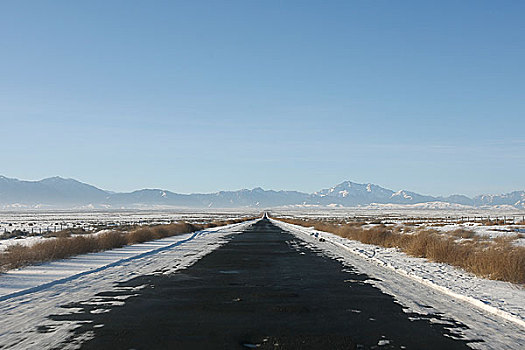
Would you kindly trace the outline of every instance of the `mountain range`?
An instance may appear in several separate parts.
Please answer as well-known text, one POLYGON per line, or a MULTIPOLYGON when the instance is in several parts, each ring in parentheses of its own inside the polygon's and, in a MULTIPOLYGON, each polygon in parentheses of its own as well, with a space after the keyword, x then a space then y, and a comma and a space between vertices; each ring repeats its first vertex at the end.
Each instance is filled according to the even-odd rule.
POLYGON ((379 204, 391 204, 402 205, 426 203, 433 203, 434 207, 440 203, 447 203, 463 206, 479 207, 494 206, 510 206, 521 209, 525 209, 525 191, 515 191, 510 193, 497 195, 480 195, 472 198, 462 195, 454 195, 446 197, 434 197, 405 190, 395 191, 373 184, 362 184, 346 181, 333 187, 321 190, 310 194, 296 191, 285 191, 263 190, 262 188, 246 189, 235 191, 223 191, 205 194, 180 194, 160 189, 144 189, 126 193, 117 193, 103 190, 76 180, 57 177, 48 178, 38 181, 26 181, 0 176, 0 208, 6 209, 19 208, 136 208, 159 207, 211 208, 270 207, 311 205, 352 207, 379 204))

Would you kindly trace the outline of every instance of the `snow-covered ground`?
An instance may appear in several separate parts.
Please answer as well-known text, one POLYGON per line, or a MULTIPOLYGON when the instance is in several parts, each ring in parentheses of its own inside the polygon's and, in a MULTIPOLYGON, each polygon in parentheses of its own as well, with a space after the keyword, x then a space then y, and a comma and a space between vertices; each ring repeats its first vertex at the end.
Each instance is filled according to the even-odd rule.
POLYGON ((164 210, 154 211, 126 210, 119 211, 115 210, 98 210, 96 211, 32 211, 0 212, 0 252, 4 250, 9 246, 14 244, 31 245, 43 239, 51 239, 42 237, 47 233, 69 228, 82 228, 88 232, 98 232, 123 225, 143 225, 166 224, 176 221, 184 221, 196 223, 208 222, 216 220, 223 220, 234 219, 244 216, 254 216, 255 212, 237 210, 233 211, 204 211, 188 210, 168 211, 164 210), (14 230, 26 231, 30 236, 19 235, 8 238, 14 230))
MULTIPOLYGON (((129 246, 104 252, 81 255, 76 257, 10 271, 0 275, 0 313, 1 317, 0 338, 0 348, 29 349, 35 348, 42 349, 53 348, 60 344, 61 348, 78 348, 78 343, 61 344, 67 340, 73 330, 81 325, 82 321, 67 323, 50 320, 49 316, 70 313, 72 309, 64 309, 64 305, 81 301, 90 300, 98 306, 94 312, 105 312, 109 306, 113 306, 116 302, 106 300, 102 297, 95 297, 98 292, 117 288, 117 282, 131 279, 139 275, 150 274, 167 274, 189 266, 224 243, 227 236, 241 231, 254 222, 245 222, 167 238, 151 242, 129 246), (52 332, 43 332, 42 329, 53 330, 52 332)), ((119 303, 125 302, 123 298, 119 303)))
POLYGON ((369 282, 380 288, 386 293, 395 296, 401 305, 412 311, 422 314, 443 314, 463 323, 469 327, 456 336, 468 339, 481 339, 485 341, 468 344, 473 348, 488 349, 525 349, 525 288, 513 284, 479 278, 449 265, 430 262, 424 259, 411 257, 393 248, 389 249, 345 239, 332 234, 272 220, 278 226, 293 233, 310 244, 322 249, 328 254, 347 263, 373 278, 369 282), (319 241, 322 236, 324 242, 319 241))
MULTIPOLYGON (((512 243, 517 246, 525 246, 525 212, 517 210, 473 209, 464 209, 458 210, 444 209, 422 210, 416 208, 394 209, 377 209, 373 205, 361 208, 341 208, 327 209, 311 208, 300 211, 296 209, 280 209, 276 211, 279 217, 288 218, 336 221, 339 220, 367 222, 361 228, 370 228, 376 226, 379 221, 390 227, 419 228, 428 228, 447 233, 460 229, 472 231, 474 235, 485 240, 493 240, 497 238, 513 238, 512 243), (506 220, 507 224, 503 225, 487 225, 483 223, 489 220, 506 220)), ((401 230, 412 234, 415 230, 401 230)))
POLYGON ((463 229, 471 231, 477 236, 486 239, 492 240, 496 238, 515 238, 512 243, 518 246, 525 246, 525 226, 521 225, 502 225, 488 226, 477 223, 456 223, 454 224, 449 224, 442 226, 428 226, 431 228, 439 231, 448 233, 459 229, 463 229))
POLYGON ((18 244, 26 246, 30 246, 41 241, 45 239, 54 239, 52 238, 44 238, 41 236, 30 236, 32 237, 16 238, 12 238, 0 240, 0 252, 4 251, 7 247, 18 244))
MULTIPOLYGON (((447 224, 441 223, 437 225, 430 223, 415 224, 410 226, 403 223, 395 223, 384 225, 395 230, 399 228, 399 232, 403 232, 407 234, 413 234, 420 230, 431 229, 455 237, 458 242, 465 239, 460 236, 472 233, 472 238, 475 238, 490 242, 500 238, 508 239, 514 246, 525 246, 525 225, 497 225, 489 226, 476 222, 466 222, 464 223, 451 223, 447 224), (456 234, 459 230, 461 234, 456 234)), ((363 224, 360 228, 369 229, 379 225, 380 224, 363 224)))
POLYGON ((505 218, 525 222, 525 210, 513 208, 450 208, 446 207, 442 208, 423 208, 416 206, 399 206, 381 205, 379 204, 360 207, 335 207, 331 208, 314 206, 292 207, 281 207, 274 210, 270 210, 270 212, 279 214, 279 216, 287 216, 299 218, 362 218, 404 221, 408 219, 419 218, 431 218, 452 220, 469 217, 470 218, 505 218))
POLYGON ((258 214, 258 210, 195 210, 182 209, 178 210, 94 210, 76 211, 72 210, 38 211, 0 211, 0 235, 6 232, 11 232, 15 230, 21 230, 35 234, 75 227, 93 230, 100 227, 125 225, 162 224, 169 223, 173 221, 206 222, 214 220, 225 220, 250 215, 258 214))

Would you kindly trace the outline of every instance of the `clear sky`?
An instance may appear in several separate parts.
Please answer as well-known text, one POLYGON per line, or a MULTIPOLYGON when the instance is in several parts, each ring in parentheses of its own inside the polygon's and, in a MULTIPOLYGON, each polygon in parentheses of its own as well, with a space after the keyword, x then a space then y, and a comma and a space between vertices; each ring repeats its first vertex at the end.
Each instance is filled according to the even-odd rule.
POLYGON ((163 188, 182 193, 261 187, 312 192, 344 181, 371 182, 396 190, 407 189, 431 195, 495 193, 525 189, 525 1, 245 1, 33 1, 0 1, 0 175, 34 180, 56 175, 78 179, 105 189, 125 191, 143 188, 163 188))

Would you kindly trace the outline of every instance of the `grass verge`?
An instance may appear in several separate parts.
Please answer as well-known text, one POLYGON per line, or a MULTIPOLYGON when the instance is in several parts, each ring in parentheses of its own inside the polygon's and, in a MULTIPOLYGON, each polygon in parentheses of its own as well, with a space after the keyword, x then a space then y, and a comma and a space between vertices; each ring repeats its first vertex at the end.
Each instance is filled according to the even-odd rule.
POLYGON ((525 247, 512 245, 512 239, 501 239, 491 242, 476 240, 465 240, 459 241, 455 238, 466 238, 470 236, 469 232, 458 231, 453 235, 447 235, 432 229, 417 229, 408 234, 399 229, 381 224, 370 228, 363 227, 361 223, 334 223, 318 220, 310 220, 282 218, 276 218, 281 221, 306 227, 313 227, 317 230, 329 232, 345 238, 388 248, 394 247, 412 256, 425 258, 432 261, 449 264, 458 267, 482 277, 497 280, 505 281, 520 284, 525 284, 525 247))

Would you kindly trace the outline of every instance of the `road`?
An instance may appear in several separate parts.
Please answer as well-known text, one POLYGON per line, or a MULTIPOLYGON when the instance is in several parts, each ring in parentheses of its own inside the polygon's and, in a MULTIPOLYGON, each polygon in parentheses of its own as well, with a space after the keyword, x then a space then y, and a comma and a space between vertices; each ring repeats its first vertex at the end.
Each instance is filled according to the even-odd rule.
POLYGON ((306 244, 295 236, 279 228, 264 218, 238 234, 230 236, 229 241, 188 267, 175 273, 142 275, 120 283, 118 290, 101 291, 97 297, 115 305, 100 313, 96 311, 98 306, 89 301, 67 304, 71 312, 50 317, 55 322, 83 322, 65 343, 81 343, 81 349, 354 349, 468 349, 468 341, 454 338, 454 330, 460 330, 466 326, 449 318, 444 323, 435 323, 444 316, 415 314, 407 311, 392 297, 369 283, 374 276, 368 276, 306 244))

